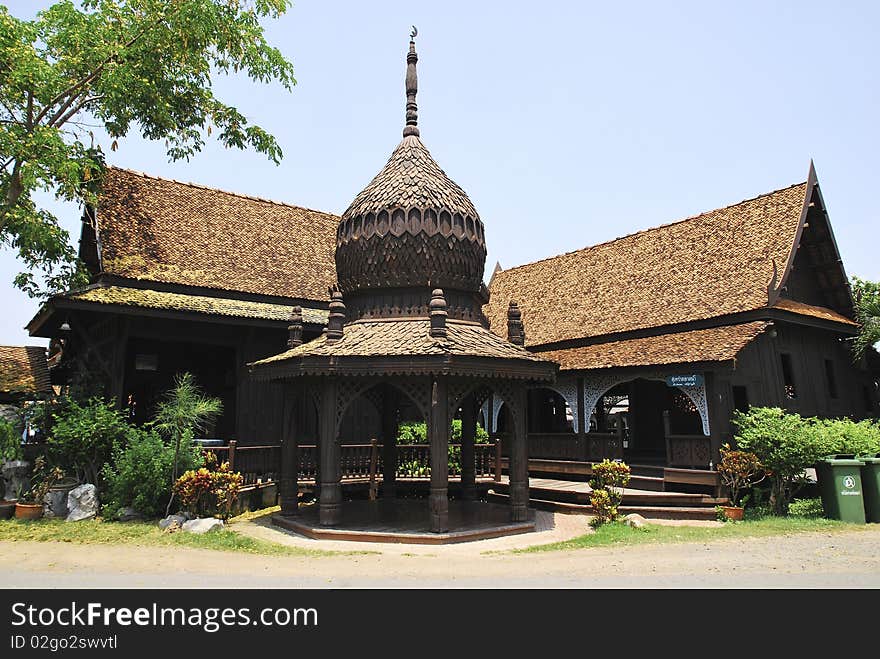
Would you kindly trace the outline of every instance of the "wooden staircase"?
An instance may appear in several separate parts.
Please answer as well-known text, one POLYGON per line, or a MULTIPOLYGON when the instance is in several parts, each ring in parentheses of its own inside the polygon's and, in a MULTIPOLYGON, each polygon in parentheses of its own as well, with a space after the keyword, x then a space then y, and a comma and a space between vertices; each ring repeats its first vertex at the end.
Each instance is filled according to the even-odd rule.
MULTIPOLYGON (((642 476, 632 478, 623 498, 619 511, 622 515, 637 513, 648 519, 714 520, 716 516, 715 506, 726 504, 729 500, 705 494, 662 491, 663 477, 642 476), (655 481, 649 479, 658 479, 661 486, 657 489, 642 489, 641 484, 656 485, 655 481)), ((584 482, 530 477, 530 504, 533 508, 569 514, 592 514, 592 508, 589 502, 590 487, 584 482)), ((500 482, 491 483, 488 494, 490 501, 507 501, 509 494, 509 481, 505 474, 500 482)))

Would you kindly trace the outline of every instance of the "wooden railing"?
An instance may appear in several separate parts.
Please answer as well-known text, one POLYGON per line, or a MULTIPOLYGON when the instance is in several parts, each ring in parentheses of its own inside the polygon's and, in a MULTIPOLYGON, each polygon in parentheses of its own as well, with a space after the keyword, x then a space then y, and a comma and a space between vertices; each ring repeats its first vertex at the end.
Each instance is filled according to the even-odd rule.
MULTIPOLYGON (((232 439, 227 446, 209 446, 203 450, 215 453, 219 462, 228 461, 233 470, 242 473, 245 485, 276 480, 280 476, 281 454, 281 445, 240 446, 232 439)), ((382 444, 375 441, 368 444, 345 444, 340 447, 341 477, 342 481, 380 479, 383 473, 382 444)), ((398 467, 396 472, 397 478, 418 479, 430 478, 430 444, 402 444, 397 446, 398 467)), ((495 478, 498 448, 495 443, 474 445, 475 478, 495 478)), ((299 458, 298 481, 315 481, 318 475, 318 454, 316 444, 307 444, 298 446, 299 458)), ((461 476, 458 459, 450 470, 450 476, 461 476)), ((449 452, 460 458, 461 444, 452 444, 449 452)))
POLYGON ((664 411, 663 415, 667 457, 667 467, 687 467, 693 469, 709 469, 712 462, 712 452, 711 437, 704 435, 672 434, 670 428, 670 419, 668 411, 664 411))
MULTIPOLYGON (((586 434, 584 438, 572 433, 529 433, 528 438, 528 453, 530 458, 537 459, 583 461, 600 461, 605 458, 614 459, 623 458, 623 437, 618 433, 607 433, 591 432, 586 434)), ((503 455, 509 458, 508 442, 503 442, 503 455)))

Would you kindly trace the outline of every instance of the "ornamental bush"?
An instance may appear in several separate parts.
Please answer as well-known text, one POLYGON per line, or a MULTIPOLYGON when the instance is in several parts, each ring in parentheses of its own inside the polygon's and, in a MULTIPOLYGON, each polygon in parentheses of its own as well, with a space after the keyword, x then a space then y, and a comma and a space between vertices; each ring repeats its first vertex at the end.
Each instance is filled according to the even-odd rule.
POLYGON ((592 522, 595 526, 614 521, 618 518, 618 509, 623 497, 624 490, 630 479, 630 467, 624 462, 605 459, 601 462, 593 464, 592 468, 593 476, 589 483, 592 490, 590 499, 595 515, 592 522))
POLYGON ((7 460, 17 460, 22 458, 21 436, 13 423, 4 418, 0 418, 0 463, 7 460))
POLYGON ((765 477, 762 466, 757 456, 752 452, 731 449, 730 444, 724 444, 720 450, 721 459, 717 468, 721 481, 729 489, 731 505, 736 506, 742 505, 742 492, 748 488, 761 482, 765 477))
POLYGON ((224 462, 218 466, 215 460, 209 460, 208 465, 195 470, 188 470, 175 482, 173 490, 178 497, 184 509, 198 517, 219 516, 224 520, 230 517, 233 504, 237 498, 243 479, 241 474, 231 470, 228 462, 224 462))
MULTIPOLYGON (((106 518, 115 518, 123 508, 131 507, 147 518, 161 517, 171 493, 171 478, 173 467, 175 448, 170 442, 166 442, 158 433, 152 430, 129 428, 124 436, 114 444, 110 460, 102 469, 107 489, 103 513, 106 518)), ((192 439, 190 434, 180 449, 179 462, 184 469, 193 469, 199 467, 204 463, 200 449, 192 444, 192 439)))
POLYGON ((54 424, 46 442, 47 454, 51 463, 75 474, 80 481, 99 485, 103 465, 109 460, 114 446, 125 439, 130 427, 113 403, 99 398, 92 398, 83 403, 70 399, 54 413, 54 424))

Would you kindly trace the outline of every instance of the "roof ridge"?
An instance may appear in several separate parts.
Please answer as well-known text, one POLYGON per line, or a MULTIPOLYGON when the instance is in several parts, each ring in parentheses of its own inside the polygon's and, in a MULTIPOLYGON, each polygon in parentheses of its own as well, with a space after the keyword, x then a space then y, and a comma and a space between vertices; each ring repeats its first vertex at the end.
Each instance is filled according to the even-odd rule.
POLYGON ((257 196, 244 194, 196 183, 164 177, 129 168, 108 165, 108 169, 114 169, 150 179, 168 182, 208 191, 217 192, 231 196, 285 207, 298 209, 330 216, 337 220, 341 217, 336 214, 304 206, 279 201, 257 196))
POLYGON ((13 348, 17 349, 30 348, 37 348, 42 350, 46 350, 46 346, 32 345, 8 345, 4 344, 0 345, 0 349, 5 348, 13 348))
POLYGON ((505 269, 500 270, 498 274, 505 274, 519 269, 597 248, 630 238, 698 219, 709 214, 732 208, 773 195, 807 184, 807 180, 799 182, 739 201, 735 203, 719 207, 677 220, 661 224, 577 249, 539 259, 505 269))

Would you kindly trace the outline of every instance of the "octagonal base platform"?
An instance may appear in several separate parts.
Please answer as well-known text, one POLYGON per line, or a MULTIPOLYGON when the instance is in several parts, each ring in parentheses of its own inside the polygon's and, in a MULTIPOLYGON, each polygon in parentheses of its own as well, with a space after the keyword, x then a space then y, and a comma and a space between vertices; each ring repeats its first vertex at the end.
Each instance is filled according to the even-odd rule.
POLYGON ((327 527, 319 525, 317 505, 301 506, 296 517, 288 517, 278 514, 272 516, 273 524, 313 539, 390 543, 404 543, 433 545, 457 543, 531 532, 535 530, 534 512, 530 511, 528 520, 523 522, 510 522, 510 506, 481 502, 449 501, 449 531, 444 533, 431 533, 427 500, 375 501, 349 501, 342 504, 340 523, 327 527))

